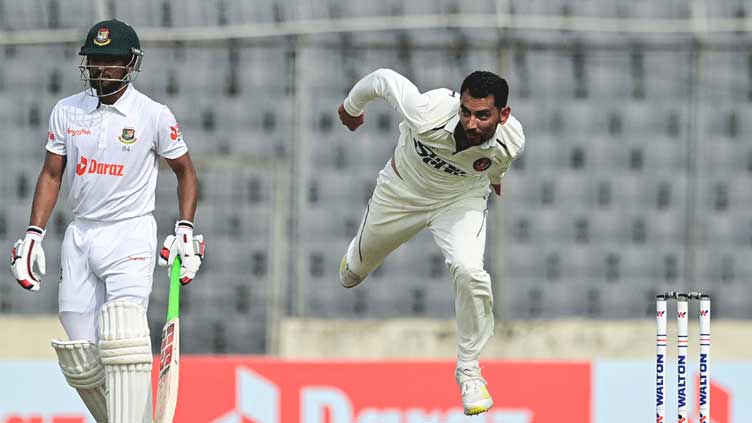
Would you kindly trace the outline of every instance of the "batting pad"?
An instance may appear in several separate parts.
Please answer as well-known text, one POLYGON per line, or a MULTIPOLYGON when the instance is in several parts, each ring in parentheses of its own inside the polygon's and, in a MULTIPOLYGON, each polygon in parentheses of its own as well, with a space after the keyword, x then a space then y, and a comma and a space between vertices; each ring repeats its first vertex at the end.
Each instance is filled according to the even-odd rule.
POLYGON ((128 423, 151 422, 152 415, 150 398, 152 357, 147 319, 144 306, 131 302, 119 300, 106 303, 102 308, 99 319, 100 340, 99 344, 101 359, 105 369, 107 392, 107 408, 110 423, 128 423))
POLYGON ((98 347, 89 341, 62 341, 54 339, 50 342, 57 354, 60 367, 69 385, 76 389, 84 403, 92 414, 97 423, 108 423, 105 384, 105 371, 100 359, 98 347))

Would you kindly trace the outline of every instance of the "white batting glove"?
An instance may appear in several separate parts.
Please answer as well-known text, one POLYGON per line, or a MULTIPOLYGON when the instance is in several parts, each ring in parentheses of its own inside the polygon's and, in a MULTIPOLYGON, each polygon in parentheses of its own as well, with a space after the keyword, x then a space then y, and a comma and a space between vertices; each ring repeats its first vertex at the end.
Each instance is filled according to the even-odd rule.
POLYGON ((205 244, 203 235, 193 235, 193 225, 190 221, 182 220, 176 223, 175 231, 175 235, 169 235, 165 240, 161 249, 158 261, 159 265, 164 266, 171 266, 175 257, 179 254, 181 259, 180 278, 181 285, 186 285, 192 281, 199 269, 203 259, 205 248, 205 244))
POLYGON ((46 274, 46 263, 44 251, 42 247, 42 240, 45 234, 45 230, 36 226, 29 226, 23 239, 17 240, 11 250, 11 265, 13 273, 19 285, 28 290, 34 291, 38 291, 40 288, 41 277, 33 269, 35 262, 39 271, 42 275, 46 274))

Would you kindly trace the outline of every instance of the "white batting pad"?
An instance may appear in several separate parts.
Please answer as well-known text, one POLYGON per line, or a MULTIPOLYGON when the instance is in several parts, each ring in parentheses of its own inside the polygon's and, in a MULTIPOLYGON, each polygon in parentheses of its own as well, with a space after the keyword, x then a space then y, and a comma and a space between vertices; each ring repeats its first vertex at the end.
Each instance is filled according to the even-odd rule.
POLYGON ((106 376, 108 414, 110 423, 128 423, 151 422, 152 415, 151 406, 151 377, 152 355, 145 307, 135 303, 121 300, 106 303, 102 308, 99 318, 100 341, 99 345, 101 357, 106 376))
POLYGON ((54 339, 50 342, 57 354, 60 367, 69 385, 77 390, 81 398, 93 416, 97 423, 108 423, 105 384, 105 371, 100 359, 98 347, 89 341, 62 341, 54 339))

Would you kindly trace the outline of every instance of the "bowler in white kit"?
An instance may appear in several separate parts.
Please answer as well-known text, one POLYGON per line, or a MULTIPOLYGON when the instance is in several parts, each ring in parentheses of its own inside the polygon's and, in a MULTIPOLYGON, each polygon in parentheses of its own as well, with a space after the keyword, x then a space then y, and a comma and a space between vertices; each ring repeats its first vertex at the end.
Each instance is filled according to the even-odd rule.
POLYGON ((157 247, 157 227, 153 216, 159 157, 165 159, 177 177, 180 220, 175 224, 175 235, 169 235, 160 254, 160 264, 166 264, 179 254, 182 260, 180 275, 182 284, 190 283, 199 269, 203 255, 203 236, 193 234, 193 221, 196 208, 198 180, 179 126, 170 110, 136 90, 131 81, 140 69, 143 54, 136 31, 126 23, 114 19, 97 23, 91 28, 79 53, 83 58, 80 68, 87 90, 59 101, 51 111, 45 161, 36 185, 30 220, 25 236, 13 245, 10 263, 17 281, 25 290, 38 291, 42 284, 40 274, 45 274, 45 258, 42 245, 48 220, 56 203, 63 177, 70 190, 68 200, 74 216, 65 233, 61 252, 62 272, 59 290, 59 317, 70 341, 52 340, 63 374, 70 385, 75 388, 97 422, 132 423, 152 421, 151 386, 152 352, 146 314, 152 283, 157 247))
POLYGON ((430 229, 436 243, 442 252, 453 280, 458 338, 458 351, 455 375, 460 391, 465 414, 472 415, 486 412, 494 404, 479 366, 479 356, 494 330, 492 287, 489 275, 484 269, 484 258, 488 196, 492 190, 501 196, 503 175, 523 150, 525 139, 522 127, 507 104, 509 88, 507 82, 492 72, 476 71, 467 76, 458 92, 447 89, 437 89, 421 93, 412 82, 392 70, 379 69, 357 82, 338 110, 341 122, 353 132, 363 124, 366 103, 380 97, 402 115, 399 140, 393 156, 381 171, 358 232, 350 244, 340 266, 340 281, 345 288, 352 288, 361 283, 369 273, 379 266, 388 254, 426 228, 430 229))

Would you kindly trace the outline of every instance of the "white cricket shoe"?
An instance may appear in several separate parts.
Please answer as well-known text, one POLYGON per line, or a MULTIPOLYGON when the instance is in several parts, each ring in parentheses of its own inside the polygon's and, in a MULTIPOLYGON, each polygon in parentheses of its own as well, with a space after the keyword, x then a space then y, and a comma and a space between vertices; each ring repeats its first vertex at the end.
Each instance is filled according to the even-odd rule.
POLYGON ((343 287, 348 288, 352 288, 356 286, 362 282, 365 278, 365 276, 362 277, 351 271, 346 261, 346 254, 342 259, 339 270, 339 274, 341 283, 343 287))
POLYGON ((481 375, 480 368, 458 368, 456 371, 456 378, 460 388, 465 415, 475 415, 480 414, 489 410, 494 403, 487 389, 485 380, 481 375))

